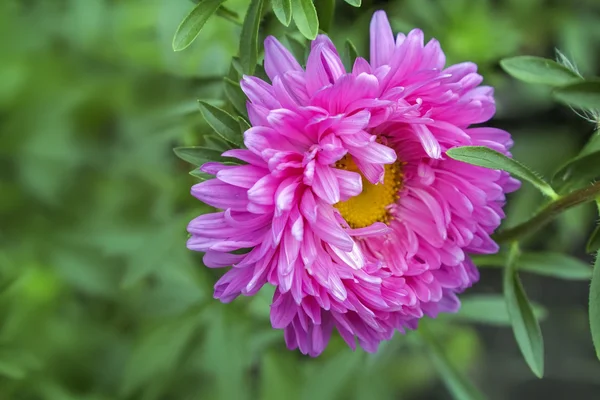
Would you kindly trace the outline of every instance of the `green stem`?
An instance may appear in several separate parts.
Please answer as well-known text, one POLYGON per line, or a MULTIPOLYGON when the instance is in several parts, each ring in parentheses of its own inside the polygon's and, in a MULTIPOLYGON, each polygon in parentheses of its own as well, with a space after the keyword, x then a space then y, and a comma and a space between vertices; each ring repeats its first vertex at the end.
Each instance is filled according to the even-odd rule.
POLYGON ((570 193, 553 201, 547 205, 531 219, 523 223, 512 228, 507 229, 493 235, 493 239, 498 242, 507 242, 527 235, 541 228, 551 221, 557 216, 563 212, 571 208, 584 203, 595 200, 600 194, 600 182, 597 182, 585 188, 570 193))

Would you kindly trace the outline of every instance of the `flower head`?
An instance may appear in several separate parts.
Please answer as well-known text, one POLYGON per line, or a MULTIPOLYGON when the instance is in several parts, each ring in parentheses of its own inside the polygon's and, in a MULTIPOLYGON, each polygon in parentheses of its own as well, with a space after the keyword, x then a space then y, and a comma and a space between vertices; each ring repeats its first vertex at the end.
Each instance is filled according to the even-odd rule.
POLYGON ((273 36, 265 40, 265 69, 271 83, 247 75, 240 84, 248 97, 248 112, 252 127, 244 133, 245 149, 230 150, 222 154, 245 162, 240 167, 209 162, 200 169, 217 177, 194 186, 191 193, 198 199, 223 211, 199 216, 189 224, 189 249, 204 252, 204 264, 211 268, 231 267, 215 285, 215 297, 226 303, 241 295, 254 295, 267 283, 276 287, 271 310, 272 327, 284 329, 287 346, 315 356, 323 352, 334 329, 354 349, 357 341, 366 351, 375 351, 382 340, 390 339, 395 330, 414 329, 421 317, 456 311, 460 305, 456 295, 477 281, 478 273, 467 253, 495 253, 499 247, 489 236, 500 224, 506 192, 517 189, 519 183, 503 172, 464 164, 444 155, 449 148, 468 145, 486 146, 506 154, 512 143, 509 133, 495 128, 469 126, 490 120, 495 111, 493 89, 479 84, 483 81, 472 62, 445 67, 445 57, 436 39, 424 44, 421 30, 394 36, 384 11, 375 12, 371 24, 370 62, 358 57, 351 71, 346 71, 332 42, 325 36, 319 36, 312 44, 305 70, 273 36))

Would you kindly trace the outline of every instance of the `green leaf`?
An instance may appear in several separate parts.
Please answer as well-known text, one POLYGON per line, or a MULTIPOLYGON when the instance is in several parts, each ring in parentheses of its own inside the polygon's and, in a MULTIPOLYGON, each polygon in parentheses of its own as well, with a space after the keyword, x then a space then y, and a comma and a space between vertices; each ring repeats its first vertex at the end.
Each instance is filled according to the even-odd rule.
POLYGON ((194 177, 200 180, 201 181, 205 181, 211 179, 215 178, 214 177, 213 175, 206 173, 203 172, 198 169, 195 169, 191 171, 190 170, 189 174, 194 177))
POLYGON ((224 78, 225 88, 225 93, 228 99, 239 114, 243 116, 247 116, 246 103, 247 99, 239 84, 228 78, 224 78))
POLYGON ((232 144, 224 140, 218 135, 209 135, 205 134, 202 138, 203 143, 199 143, 204 147, 217 150, 223 152, 232 149, 232 144))
POLYGON ((519 255, 519 251, 517 245, 513 244, 510 251, 507 264, 504 271, 503 286, 506 304, 512 325, 515 338, 527 364, 535 375, 540 378, 543 376, 544 366, 544 350, 542 333, 537 319, 534 314, 532 306, 529 302, 521 282, 517 274, 516 266, 519 255))
POLYGON ((222 152, 218 150, 208 148, 199 146, 192 146, 190 147, 177 147, 173 149, 176 155, 183 160, 193 165, 200 166, 207 162, 215 161, 220 162, 226 161, 227 159, 221 156, 222 152))
POLYGON ((170 321, 164 322, 146 333, 139 339, 127 363, 124 378, 123 376, 121 391, 123 395, 130 397, 136 390, 154 379, 171 372, 176 368, 177 362, 182 355, 186 346, 199 323, 199 316, 193 314, 170 321))
POLYGON ((287 27, 290 23, 292 18, 292 9, 291 0, 271 0, 271 6, 275 15, 280 22, 287 27))
POLYGON ((21 379, 26 376, 26 372, 19 366, 9 363, 0 360, 0 375, 12 379, 21 379))
POLYGON ((342 55, 342 60, 347 71, 351 71, 353 67, 355 61, 358 56, 357 50, 355 46, 350 39, 346 39, 344 47, 344 51, 342 55))
POLYGON ((242 65, 240 61, 239 57, 233 57, 231 63, 231 65, 240 77, 244 75, 244 73, 242 65))
POLYGON ((333 23, 333 19, 335 10, 335 0, 318 0, 315 5, 317 12, 320 28, 323 32, 330 32, 331 24, 333 23))
POLYGON ((441 345, 424 324, 420 324, 418 332, 427 345, 428 351, 434 365, 444 383, 452 395, 455 400, 484 400, 485 398, 483 394, 464 376, 457 369, 450 361, 441 345))
POLYGON ((344 1, 352 6, 356 7, 360 7, 361 5, 361 0, 346 0, 344 1))
POLYGON ((216 15, 221 17, 238 25, 242 25, 239 14, 236 12, 224 6, 220 6, 216 11, 216 15))
POLYGON ((242 134, 246 131, 251 128, 251 127, 247 121, 242 117, 238 117, 237 119, 240 130, 242 133, 242 134))
POLYGON ((360 370, 360 368, 364 363, 364 353, 360 352, 340 351, 333 357, 328 359, 313 370, 308 379, 309 384, 303 387, 301 399, 306 400, 328 400, 336 397, 336 393, 339 393, 350 381, 355 372, 360 370))
POLYGON ((456 160, 462 161, 470 164, 492 169, 504 170, 521 179, 526 180, 535 186, 544 194, 555 200, 558 196, 549 184, 527 167, 521 163, 487 147, 479 146, 466 146, 449 149, 446 154, 456 160))
POLYGON ((560 190, 567 191, 588 184, 600 176, 600 150, 592 153, 578 156, 568 162, 556 172, 552 180, 552 181, 560 190))
POLYGON ((258 56, 258 33, 264 4, 264 0, 252 0, 246 14, 243 25, 240 39, 239 52, 241 64, 245 73, 251 76, 254 72, 256 67, 258 56))
POLYGON ((594 81, 589 81, 581 82, 558 88, 554 90, 553 94, 556 99, 571 106, 584 109, 600 110, 600 80, 596 80, 594 81))
POLYGON ((600 225, 598 225, 592 233, 586 245, 586 250, 588 253, 592 253, 598 251, 600 248, 600 225))
POLYGON ((242 139, 236 119, 226 112, 203 101, 198 101, 199 106, 202 114, 208 123, 220 137, 237 146, 241 145, 242 139))
POLYGON ((297 368, 298 365, 293 357, 288 354, 280 352, 269 352, 262 357, 260 372, 261 381, 260 386, 260 400, 282 400, 280 399, 293 400, 298 399, 303 383, 299 378, 297 368))
POLYGON ((172 46, 174 51, 180 51, 188 47, 193 42, 208 19, 216 12, 219 7, 225 0, 201 0, 183 20, 178 27, 173 39, 172 46))
POLYGON ((593 341, 598 359, 600 359, 600 253, 596 255, 596 261, 594 266, 594 270, 591 282, 589 298, 589 313, 590 327, 593 341))
POLYGON ((549 59, 531 56, 519 56, 503 59, 500 63, 503 69, 509 74, 515 78, 525 82, 530 83, 558 86, 568 84, 581 79, 579 75, 563 65, 549 59))
MULTIPOLYGON (((546 276, 569 280, 586 280, 590 279, 592 272, 591 267, 586 263, 574 257, 565 254, 552 252, 528 252, 520 255, 516 264, 519 271, 529 272, 546 276)), ((498 253, 498 254, 486 256, 475 256, 471 258, 478 267, 500 267, 506 265, 508 258, 508 254, 504 253, 498 253)))
MULTIPOLYGON (((479 323, 500 326, 510 326, 511 322, 504 298, 500 295, 492 294, 480 294, 461 297, 461 307, 458 313, 454 315, 448 315, 467 322, 479 323)), ((541 305, 533 304, 534 313, 537 319, 541 321, 546 318, 547 312, 541 305)))
POLYGON ((319 27, 319 23, 315 7, 312 0, 292 0, 293 19, 300 32, 309 40, 314 40, 317 35, 319 27))

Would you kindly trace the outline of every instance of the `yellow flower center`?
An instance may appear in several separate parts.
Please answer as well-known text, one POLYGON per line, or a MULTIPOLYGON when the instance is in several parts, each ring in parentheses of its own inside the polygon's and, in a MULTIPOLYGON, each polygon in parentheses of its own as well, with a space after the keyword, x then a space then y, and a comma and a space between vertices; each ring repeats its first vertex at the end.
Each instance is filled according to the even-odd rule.
POLYGON ((348 224, 353 228, 361 228, 366 227, 376 222, 389 223, 392 218, 387 209, 389 205, 395 203, 398 199, 399 195, 398 193, 402 186, 404 176, 402 170, 402 163, 398 162, 385 165, 384 183, 373 184, 368 181, 360 172, 358 168, 353 161, 350 155, 347 155, 336 163, 337 168, 361 174, 363 188, 361 193, 345 201, 338 202, 334 205, 339 211, 348 224))

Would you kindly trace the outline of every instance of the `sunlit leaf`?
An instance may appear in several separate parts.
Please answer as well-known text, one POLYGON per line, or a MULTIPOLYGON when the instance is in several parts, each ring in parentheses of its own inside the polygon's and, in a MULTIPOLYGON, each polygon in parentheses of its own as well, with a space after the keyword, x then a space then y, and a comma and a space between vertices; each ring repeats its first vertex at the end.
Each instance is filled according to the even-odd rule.
POLYGON ((479 146, 467 146, 449 149, 446 154, 454 159, 474 165, 492 169, 497 169, 506 171, 521 179, 526 180, 535 186, 544 194, 552 198, 556 198, 557 196, 552 187, 534 172, 523 164, 500 153, 487 147, 479 146))
POLYGON ((600 257, 597 253, 594 268, 593 276, 591 282, 589 297, 589 318, 592 337, 598 359, 600 359, 600 257))
POLYGON ((429 330, 426 326, 420 326, 418 331, 427 345, 432 361, 442 380, 452 395, 455 400, 484 400, 485 398, 481 392, 464 376, 458 370, 451 362, 448 358, 442 346, 429 330))
POLYGON ((275 15, 280 22, 285 26, 289 26, 292 18, 292 9, 291 0, 271 0, 271 6, 275 15))
POLYGON ((292 2, 293 19, 298 29, 307 39, 314 40, 317 35, 319 27, 319 23, 315 7, 312 0, 291 0, 292 2))
POLYGON ((516 263, 519 255, 519 251, 517 245, 513 243, 504 272, 503 284, 504 294, 508 311, 512 324, 514 336, 527 364, 535 375, 540 378, 544 375, 544 349, 542 333, 537 319, 534 314, 532 306, 528 300, 525 292, 516 270, 516 263))
POLYGON ((555 98, 560 101, 571 106, 584 109, 600 110, 600 80, 590 81, 581 82, 558 88, 555 89, 553 93, 555 98))
MULTIPOLYGON (((570 280, 588 280, 592 274, 592 269, 588 264, 575 257, 561 253, 551 252, 525 252, 520 255, 516 262, 516 266, 519 271, 535 273, 535 274, 570 280)), ((498 254, 482 256, 474 256, 473 260, 478 267, 503 267, 508 261, 508 253, 498 253, 498 254)))
POLYGON ((552 60, 544 58, 532 56, 519 56, 503 59, 500 63, 503 69, 512 76, 522 81, 529 83, 533 83, 556 86, 568 84, 581 79, 577 74, 566 67, 552 60))
POLYGON ((231 143, 238 146, 242 143, 242 139, 236 119, 226 112, 203 101, 199 101, 199 106, 202 113, 207 122, 219 136, 231 143))
POLYGON ((241 64, 245 73, 251 76, 254 72, 256 67, 258 56, 258 33, 264 4, 264 0, 251 0, 251 2, 245 17, 240 38, 239 54, 241 64))
MULTIPOLYGON (((511 322, 506 305, 505 299, 501 295, 491 294, 475 294, 461 297, 461 307, 458 313, 451 317, 469 322, 493 325, 502 326, 510 326, 511 322)), ((542 306, 532 303, 533 308, 536 318, 541 321, 546 317, 547 312, 542 306)))
POLYGON ((190 45, 198 35, 205 23, 216 11, 225 0, 201 0, 192 10, 179 25, 173 39, 172 46, 174 51, 181 51, 190 45))
POLYGON ((360 7, 361 5, 362 0, 345 0, 345 2, 355 7, 360 7))

